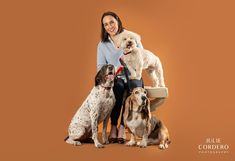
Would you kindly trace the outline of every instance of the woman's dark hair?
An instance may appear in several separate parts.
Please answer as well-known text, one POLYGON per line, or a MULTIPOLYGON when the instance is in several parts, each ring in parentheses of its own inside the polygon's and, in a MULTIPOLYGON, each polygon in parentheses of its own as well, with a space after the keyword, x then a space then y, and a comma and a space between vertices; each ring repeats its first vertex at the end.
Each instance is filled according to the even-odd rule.
POLYGON ((104 42, 109 42, 108 36, 110 35, 106 32, 106 31, 104 27, 103 20, 104 17, 107 16, 111 16, 115 18, 117 20, 118 24, 118 29, 117 34, 121 33, 124 29, 122 25, 122 23, 120 19, 116 13, 110 11, 103 13, 103 14, 101 18, 101 41, 104 42))

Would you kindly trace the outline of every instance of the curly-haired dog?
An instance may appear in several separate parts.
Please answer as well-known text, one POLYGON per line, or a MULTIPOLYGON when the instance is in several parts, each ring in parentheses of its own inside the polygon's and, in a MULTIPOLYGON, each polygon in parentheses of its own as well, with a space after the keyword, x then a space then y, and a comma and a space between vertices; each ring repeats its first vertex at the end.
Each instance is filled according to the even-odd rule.
POLYGON ((65 139, 67 143, 75 145, 81 145, 81 142, 87 139, 92 135, 92 138, 96 147, 99 148, 105 147, 98 141, 98 124, 103 122, 103 126, 102 137, 103 144, 108 144, 108 141, 106 133, 107 125, 111 112, 115 102, 115 97, 113 91, 114 78, 115 70, 113 65, 104 65, 97 74, 95 78, 95 87, 93 88, 88 96, 76 113, 71 122, 69 126, 69 131, 68 129, 69 136, 65 139))
POLYGON ((153 87, 165 87, 164 79, 163 74, 163 70, 161 62, 159 58, 151 52, 147 50, 137 47, 137 42, 140 42, 140 36, 137 34, 126 30, 119 34, 117 39, 118 43, 118 46, 124 50, 124 56, 122 56, 123 61, 125 62, 131 74, 130 79, 136 79, 140 80, 142 76, 142 69, 146 69, 148 74, 153 82, 153 87))
POLYGON ((167 129, 161 121, 156 119, 156 118, 151 116, 150 107, 150 102, 146 95, 147 94, 146 90, 140 87, 136 87, 138 88, 134 88, 132 93, 127 99, 125 104, 124 119, 124 123, 131 133, 131 138, 129 142, 125 145, 132 146, 136 145, 135 137, 137 136, 142 138, 142 140, 136 144, 141 147, 145 147, 148 145, 154 144, 158 144, 160 149, 164 149, 168 148, 168 144, 170 143, 168 130, 167 129))

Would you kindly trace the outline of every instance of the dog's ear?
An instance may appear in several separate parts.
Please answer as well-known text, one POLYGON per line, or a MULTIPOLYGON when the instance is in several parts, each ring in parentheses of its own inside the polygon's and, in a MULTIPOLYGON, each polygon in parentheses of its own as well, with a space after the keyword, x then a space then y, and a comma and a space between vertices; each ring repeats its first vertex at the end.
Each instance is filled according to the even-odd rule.
POLYGON ((150 101, 151 100, 147 99, 146 107, 147 109, 149 120, 151 119, 151 115, 150 106, 150 101))
POLYGON ((116 44, 118 48, 121 48, 121 46, 123 35, 125 31, 123 31, 123 32, 115 36, 117 37, 115 38, 116 40, 116 44))
POLYGON ((128 117, 130 110, 131 106, 130 108, 131 104, 131 96, 129 96, 126 100, 124 105, 124 109, 123 107, 124 112, 123 117, 124 125, 126 128, 126 121, 128 117))
POLYGON ((132 95, 129 101, 130 106, 129 104, 130 107, 129 110, 130 111, 128 112, 133 111, 133 97, 132 95))
POLYGON ((150 105, 150 101, 148 98, 147 101, 146 106, 148 114, 147 126, 148 136, 150 134, 151 130, 151 121, 150 123, 151 117, 150 105))
POLYGON ((139 34, 135 33, 134 34, 135 38, 137 42, 140 42, 141 40, 141 36, 139 34))
POLYGON ((95 86, 99 85, 103 82, 104 76, 106 65, 104 65, 98 72, 95 77, 95 86))

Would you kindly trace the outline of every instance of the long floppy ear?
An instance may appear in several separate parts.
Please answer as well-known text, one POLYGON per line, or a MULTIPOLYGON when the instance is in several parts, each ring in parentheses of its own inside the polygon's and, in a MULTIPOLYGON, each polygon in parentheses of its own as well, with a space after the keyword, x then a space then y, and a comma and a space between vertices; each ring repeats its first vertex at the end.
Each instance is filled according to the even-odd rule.
POLYGON ((148 111, 148 117, 147 124, 147 128, 148 136, 150 134, 151 130, 151 121, 150 123, 151 117, 150 105, 150 101, 148 98, 147 101, 146 107, 148 111))
POLYGON ((132 105, 131 100, 131 96, 130 96, 126 99, 125 104, 125 105, 123 109, 124 111, 123 117, 124 123, 125 128, 126 126, 126 121, 128 117, 129 113, 129 111, 130 111, 132 107, 131 108, 132 105))
POLYGON ((141 36, 138 34, 130 31, 130 32, 134 37, 136 41, 137 44, 140 44, 141 42, 141 36))
POLYGON ((150 107, 150 101, 147 97, 147 102, 146 107, 148 111, 148 115, 150 121, 151 118, 151 114, 150 107))
POLYGON ((106 65, 104 65, 98 72, 95 77, 95 86, 99 85, 103 82, 104 76, 104 71, 106 67, 106 65))

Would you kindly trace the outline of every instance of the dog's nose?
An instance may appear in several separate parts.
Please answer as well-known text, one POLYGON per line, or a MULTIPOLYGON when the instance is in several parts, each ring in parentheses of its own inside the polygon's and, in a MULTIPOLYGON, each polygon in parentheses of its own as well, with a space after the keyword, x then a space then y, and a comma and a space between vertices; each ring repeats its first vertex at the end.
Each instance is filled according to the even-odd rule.
POLYGON ((128 44, 131 44, 133 42, 129 41, 128 40, 128 44))
POLYGON ((114 69, 113 68, 113 65, 109 65, 108 68, 110 70, 114 69))
POLYGON ((141 98, 144 102, 147 98, 146 96, 142 96, 141 98))

